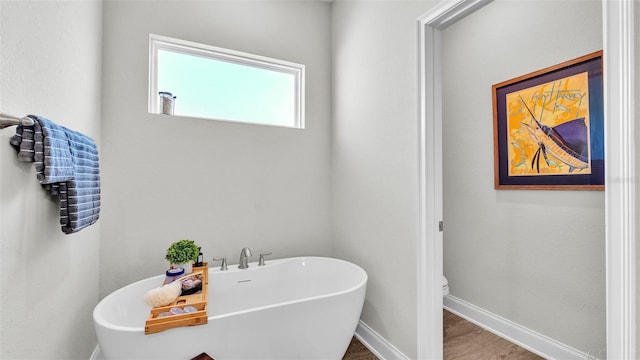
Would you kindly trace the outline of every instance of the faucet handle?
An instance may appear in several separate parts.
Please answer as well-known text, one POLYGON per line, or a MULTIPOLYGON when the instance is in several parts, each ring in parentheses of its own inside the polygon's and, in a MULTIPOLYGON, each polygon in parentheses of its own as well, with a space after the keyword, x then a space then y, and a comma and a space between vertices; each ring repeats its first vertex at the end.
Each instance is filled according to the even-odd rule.
POLYGON ((273 252, 270 252, 266 253, 260 253, 258 266, 265 266, 265 261, 264 256, 273 254, 271 253, 273 252))
POLYGON ((228 270, 227 264, 226 257, 220 257, 218 258, 214 258, 211 260, 216 261, 221 261, 221 264, 220 271, 224 271, 228 270))

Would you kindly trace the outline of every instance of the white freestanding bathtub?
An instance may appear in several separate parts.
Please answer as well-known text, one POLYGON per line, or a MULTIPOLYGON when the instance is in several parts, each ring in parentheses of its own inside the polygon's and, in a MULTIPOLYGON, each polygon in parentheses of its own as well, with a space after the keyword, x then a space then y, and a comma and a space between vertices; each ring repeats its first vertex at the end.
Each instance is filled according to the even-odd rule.
POLYGON ((119 289, 104 298, 95 308, 93 314, 101 357, 105 359, 191 359, 204 352, 216 360, 235 359, 297 359, 342 359, 358 323, 366 293, 367 274, 357 265, 337 259, 316 257, 300 257, 267 261, 265 266, 258 267, 256 263, 251 263, 249 269, 241 270, 234 265, 221 272, 218 267, 209 269, 208 324, 176 328, 145 336, 144 327, 150 308, 143 301, 144 293, 162 283, 163 275, 142 280, 119 289))

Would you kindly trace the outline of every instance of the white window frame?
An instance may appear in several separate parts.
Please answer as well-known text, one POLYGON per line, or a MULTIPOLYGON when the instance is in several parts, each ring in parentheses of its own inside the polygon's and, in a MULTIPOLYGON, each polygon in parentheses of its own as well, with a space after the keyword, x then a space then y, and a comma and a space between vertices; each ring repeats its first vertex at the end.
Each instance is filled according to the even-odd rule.
POLYGON ((148 113, 159 114, 159 101, 157 81, 158 62, 157 55, 159 50, 181 53, 257 68, 275 71, 293 75, 295 84, 294 101, 294 122, 291 126, 285 125, 277 125, 253 121, 232 120, 203 117, 207 119, 286 127, 305 129, 305 106, 304 102, 305 86, 305 66, 301 64, 233 50, 203 44, 154 34, 149 34, 149 41, 150 52, 148 113))

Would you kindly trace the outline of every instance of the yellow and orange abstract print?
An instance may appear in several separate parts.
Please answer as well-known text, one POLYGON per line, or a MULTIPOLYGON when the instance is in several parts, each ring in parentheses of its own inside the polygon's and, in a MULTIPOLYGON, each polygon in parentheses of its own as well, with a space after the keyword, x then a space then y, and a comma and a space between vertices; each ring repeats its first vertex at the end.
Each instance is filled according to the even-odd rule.
POLYGON ((549 148, 549 144, 555 145, 553 140, 542 133, 544 129, 548 130, 583 117, 586 128, 586 136, 585 141, 589 143, 589 106, 588 73, 585 72, 568 77, 510 93, 506 95, 507 118, 508 170, 509 176, 530 176, 567 174, 591 174, 591 169, 588 160, 582 167, 570 166, 568 159, 554 156, 549 148), (543 128, 538 131, 538 136, 534 135, 532 130, 541 124, 543 128), (543 148, 547 150, 538 152, 543 148), (547 146, 543 144, 546 140, 547 146))

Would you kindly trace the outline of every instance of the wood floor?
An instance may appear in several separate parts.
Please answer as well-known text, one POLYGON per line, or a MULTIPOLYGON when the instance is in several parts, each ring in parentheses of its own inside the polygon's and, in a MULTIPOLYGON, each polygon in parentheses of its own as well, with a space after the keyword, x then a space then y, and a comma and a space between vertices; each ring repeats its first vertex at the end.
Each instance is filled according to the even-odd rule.
POLYGON ((361 343, 354 337, 351 342, 342 360, 380 360, 372 353, 361 343))
MULTIPOLYGON (((502 359, 507 360, 515 359, 520 360, 532 360, 545 359, 526 350, 499 337, 484 329, 457 316, 446 310, 443 310, 443 336, 444 340, 443 349, 443 358, 446 360, 477 360, 481 359, 494 360, 502 359)), ((379 359, 358 341, 354 337, 343 359, 344 360, 377 360, 379 359)))
POLYGON ((443 338, 443 359, 457 359, 461 360, 472 359, 505 359, 532 360, 545 359, 524 349, 482 328, 459 317, 444 309, 443 320, 443 338))

